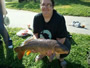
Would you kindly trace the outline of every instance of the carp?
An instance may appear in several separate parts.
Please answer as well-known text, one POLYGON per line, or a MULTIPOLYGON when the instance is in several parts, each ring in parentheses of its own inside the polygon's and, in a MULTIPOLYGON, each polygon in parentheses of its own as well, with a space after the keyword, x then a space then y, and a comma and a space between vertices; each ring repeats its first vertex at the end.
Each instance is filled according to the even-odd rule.
POLYGON ((18 52, 18 59, 21 59, 23 56, 25 52, 25 50, 26 52, 27 50, 26 55, 29 55, 34 49, 35 53, 39 53, 43 55, 48 56, 46 55, 48 51, 51 51, 53 55, 54 53, 57 54, 68 54, 69 51, 67 47, 66 47, 60 43, 58 42, 60 41, 48 39, 35 39, 31 38, 26 40, 25 40, 23 44, 21 45, 23 46, 19 46, 15 48, 14 49, 17 54, 18 52))

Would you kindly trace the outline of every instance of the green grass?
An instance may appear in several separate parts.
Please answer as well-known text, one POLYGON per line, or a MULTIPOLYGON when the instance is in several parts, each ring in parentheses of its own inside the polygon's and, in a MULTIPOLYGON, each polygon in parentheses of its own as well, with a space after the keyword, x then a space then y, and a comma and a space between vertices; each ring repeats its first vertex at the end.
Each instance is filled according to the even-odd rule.
MULTIPOLYGON (((60 68, 59 65, 59 63, 57 59, 56 58, 50 63, 47 58, 45 58, 36 63, 37 62, 34 62, 35 57, 37 54, 32 53, 28 56, 27 57, 25 53, 24 58, 23 56, 22 60, 18 60, 17 55, 17 53, 12 49, 8 49, 6 48, 4 42, 1 46, 0 44, 0 68, 11 68, 9 67, 14 68, 60 68)), ((87 51, 89 51, 90 49, 90 35, 76 34, 73 33, 72 35, 72 39, 70 40, 72 45, 70 54, 64 59, 68 62, 66 63, 68 63, 67 68, 88 68, 87 59, 87 51)), ((8 28, 8 30, 9 34, 13 41, 14 48, 18 46, 20 46, 20 44, 28 37, 19 37, 15 34, 20 30, 22 29, 20 28, 8 28)))
MULTIPOLYGON (((79 16, 90 16, 90 0, 55 0, 55 7, 54 8, 61 14, 66 15, 79 16)), ((20 3, 16 2, 8 2, 6 5, 7 8, 18 9, 22 10, 20 9, 25 10, 37 12, 40 12, 39 0, 37 0, 37 3, 32 2, 34 1, 20 3)))

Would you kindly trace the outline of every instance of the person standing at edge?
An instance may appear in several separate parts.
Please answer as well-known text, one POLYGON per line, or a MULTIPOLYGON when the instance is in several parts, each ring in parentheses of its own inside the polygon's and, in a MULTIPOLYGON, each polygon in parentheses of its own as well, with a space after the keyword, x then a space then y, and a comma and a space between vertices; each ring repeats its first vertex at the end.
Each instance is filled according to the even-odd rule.
POLYGON ((5 6, 5 1, 4 0, 0 0, 0 33, 2 36, 7 47, 9 48, 13 48, 12 42, 11 38, 10 38, 8 33, 5 27, 4 26, 3 21, 4 23, 3 15, 6 15, 7 13, 5 6))
MULTIPOLYGON (((60 54, 60 59, 59 57, 61 67, 64 68, 65 68, 67 63, 65 63, 67 62, 63 59, 70 53, 71 45, 67 37, 67 30, 64 17, 58 13, 57 12, 54 8, 54 0, 40 0, 40 7, 42 12, 36 15, 35 14, 33 25, 33 31, 34 35, 37 39, 40 38, 50 39, 54 39, 58 41, 59 41, 59 43, 63 45, 64 46, 65 46, 69 49, 69 53, 67 54, 60 54)), ((37 55, 39 56, 36 56, 35 60, 39 60, 43 58, 45 56, 41 55, 37 55)))

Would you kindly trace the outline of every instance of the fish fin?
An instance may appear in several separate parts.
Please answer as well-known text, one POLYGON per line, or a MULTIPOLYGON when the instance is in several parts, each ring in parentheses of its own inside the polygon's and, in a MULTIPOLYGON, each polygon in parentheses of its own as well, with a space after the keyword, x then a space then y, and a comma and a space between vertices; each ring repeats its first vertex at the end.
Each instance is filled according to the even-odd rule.
POLYGON ((16 47, 15 49, 14 47, 14 51, 18 53, 19 52, 21 51, 20 47, 16 47))
POLYGON ((17 47, 15 48, 14 49, 16 53, 17 51, 18 55, 17 55, 19 60, 22 58, 25 52, 26 51, 21 51, 21 48, 20 47, 17 47))
POLYGON ((29 49, 26 54, 28 56, 31 52, 29 49))
POLYGON ((53 54, 49 56, 49 62, 53 62, 52 61, 56 55, 54 52, 53 54))
POLYGON ((60 59, 60 54, 56 54, 56 58, 59 59, 60 59))
POLYGON ((23 56, 25 52, 19 52, 18 54, 18 58, 19 60, 22 59, 23 56))

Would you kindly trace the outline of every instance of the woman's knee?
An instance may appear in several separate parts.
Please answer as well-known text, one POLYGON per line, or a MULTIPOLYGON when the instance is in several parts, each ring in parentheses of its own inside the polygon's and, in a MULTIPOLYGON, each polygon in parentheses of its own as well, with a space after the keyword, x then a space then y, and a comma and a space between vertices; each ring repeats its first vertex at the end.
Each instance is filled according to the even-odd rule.
POLYGON ((64 44, 69 50, 69 52, 71 48, 71 44, 68 38, 67 37, 64 44))

